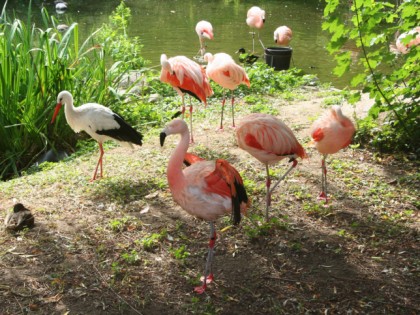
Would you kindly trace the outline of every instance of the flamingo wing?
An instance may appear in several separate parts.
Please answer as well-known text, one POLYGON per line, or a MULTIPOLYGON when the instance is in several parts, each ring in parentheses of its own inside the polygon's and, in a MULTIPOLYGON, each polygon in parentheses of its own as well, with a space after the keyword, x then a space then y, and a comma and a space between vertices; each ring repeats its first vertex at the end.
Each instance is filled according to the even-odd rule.
POLYGON ((314 130, 313 131, 311 134, 311 138, 312 136, 313 140, 317 142, 322 140, 324 137, 324 133, 322 129, 323 128, 318 128, 314 130))
POLYGON ((187 152, 184 156, 184 164, 187 166, 189 166, 200 161, 204 161, 204 159, 194 154, 187 152))
POLYGON ((215 170, 204 178, 207 184, 207 191, 231 198, 232 202, 232 206, 233 224, 239 224, 241 217, 241 209, 245 207, 250 203, 241 177, 234 167, 229 164, 226 160, 218 159, 215 164, 215 170))

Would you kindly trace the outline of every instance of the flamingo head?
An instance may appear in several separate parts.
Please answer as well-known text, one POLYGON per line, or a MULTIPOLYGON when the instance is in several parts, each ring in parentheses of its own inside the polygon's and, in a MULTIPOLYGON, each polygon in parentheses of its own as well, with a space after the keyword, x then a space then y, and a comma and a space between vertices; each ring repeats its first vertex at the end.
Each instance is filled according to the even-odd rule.
POLYGON ((204 58, 204 61, 210 63, 214 60, 214 56, 210 53, 206 53, 203 58, 204 58))
POLYGON ((185 121, 181 119, 175 119, 165 126, 165 127, 160 134, 160 142, 161 146, 163 146, 166 138, 168 135, 178 134, 182 134, 186 133, 189 138, 189 132, 188 127, 185 121))

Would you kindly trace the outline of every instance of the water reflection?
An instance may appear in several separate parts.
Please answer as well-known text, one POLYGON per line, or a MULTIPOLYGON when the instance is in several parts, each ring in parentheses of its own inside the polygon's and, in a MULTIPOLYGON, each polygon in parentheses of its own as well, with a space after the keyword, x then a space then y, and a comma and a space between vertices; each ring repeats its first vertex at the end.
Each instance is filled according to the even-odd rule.
MULTIPOLYGON (((193 57, 199 49, 199 42, 195 29, 196 23, 201 20, 208 20, 214 27, 214 39, 207 42, 207 51, 214 53, 223 51, 232 55, 241 47, 251 51, 252 43, 251 30, 245 22, 247 11, 251 6, 256 5, 255 1, 224 0, 201 1, 193 0, 126 0, 127 5, 132 9, 132 21, 128 31, 130 35, 140 37, 144 46, 142 54, 145 58, 151 60, 153 65, 158 65, 161 52, 169 56, 182 55, 193 57)), ((335 63, 324 47, 329 42, 328 34, 321 30, 324 2, 320 0, 273 0, 269 1, 258 1, 258 5, 266 11, 266 24, 259 34, 265 47, 274 46, 273 32, 278 26, 285 25, 289 26, 293 32, 291 47, 293 48, 292 65, 303 69, 308 73, 315 73, 323 81, 331 82, 338 87, 343 87, 348 84, 348 77, 337 79, 331 73, 335 63)), ((39 14, 41 6, 46 5, 50 14, 55 14, 61 23, 70 24, 74 21, 79 23, 81 34, 87 34, 95 30, 104 23, 108 22, 108 17, 118 4, 120 0, 68 0, 68 10, 63 14, 57 14, 54 9, 54 1, 33 0, 35 19, 39 14)), ((9 0, 8 13, 15 9, 19 17, 24 17, 27 11, 27 4, 18 0, 9 0)), ((263 54, 263 47, 256 41, 256 54, 263 54)))

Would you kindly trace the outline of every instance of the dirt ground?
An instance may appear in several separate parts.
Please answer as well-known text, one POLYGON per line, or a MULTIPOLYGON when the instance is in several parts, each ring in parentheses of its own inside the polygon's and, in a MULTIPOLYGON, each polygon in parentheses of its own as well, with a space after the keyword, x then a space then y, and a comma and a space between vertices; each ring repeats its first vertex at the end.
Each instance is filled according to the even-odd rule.
MULTIPOLYGON (((308 147, 310 123, 325 109, 324 98, 309 88, 307 101, 270 100, 282 119, 293 129, 309 155, 274 193, 270 223, 264 223, 265 168, 259 162, 237 147, 232 129, 226 128, 224 132, 215 132, 218 116, 215 111, 195 123, 195 143, 189 150, 209 158, 222 157, 229 160, 242 174, 253 204, 239 227, 230 227, 229 218, 222 218, 215 224, 218 230, 214 266, 215 280, 201 296, 192 291, 204 269, 209 233, 208 224, 190 216, 174 203, 168 189, 165 174, 168 159, 178 139, 172 136, 162 150, 158 144, 158 130, 148 132, 143 147, 133 151, 120 147, 108 148, 105 154, 105 178, 92 184, 88 181, 98 156, 96 152, 45 167, 42 171, 0 184, 0 216, 4 217, 16 202, 21 202, 34 213, 36 225, 33 229, 16 234, 0 231, 0 314, 420 314, 418 206, 419 181, 418 162, 388 156, 377 157, 371 152, 357 148, 347 148, 328 159, 329 188, 333 198, 330 207, 325 207, 316 198, 319 192, 321 174, 319 153, 308 147)), ((365 100, 355 109, 344 105, 344 112, 351 117, 363 115, 369 106, 365 100)), ((287 160, 274 167, 273 175, 278 176, 287 169, 287 160)), ((238 119, 251 109, 244 106, 238 110, 238 119)))

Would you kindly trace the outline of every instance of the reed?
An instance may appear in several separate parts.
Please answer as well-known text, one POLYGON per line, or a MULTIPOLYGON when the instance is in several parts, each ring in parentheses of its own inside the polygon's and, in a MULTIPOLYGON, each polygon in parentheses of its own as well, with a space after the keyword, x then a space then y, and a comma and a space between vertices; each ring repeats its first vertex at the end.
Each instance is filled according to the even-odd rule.
POLYGON ((57 21, 43 8, 42 15, 43 24, 40 28, 31 22, 31 4, 29 5, 27 21, 8 17, 4 5, 0 18, 0 159, 0 179, 5 179, 18 174, 35 162, 41 153, 51 148, 63 148, 72 152, 76 141, 75 135, 66 124, 63 114, 54 125, 49 124, 58 93, 62 90, 69 90, 80 103, 94 100, 104 104, 109 103, 115 86, 126 70, 120 69, 119 63, 115 63, 108 71, 105 60, 105 49, 94 41, 95 32, 79 46, 79 29, 77 23, 72 24, 63 35, 56 28, 57 21))

